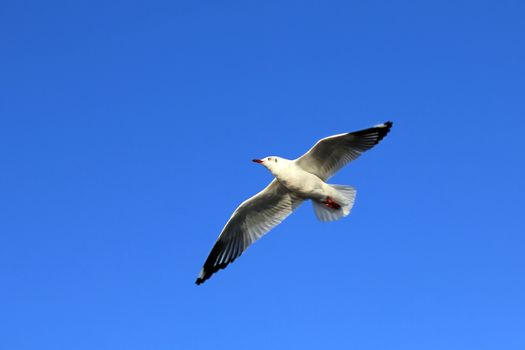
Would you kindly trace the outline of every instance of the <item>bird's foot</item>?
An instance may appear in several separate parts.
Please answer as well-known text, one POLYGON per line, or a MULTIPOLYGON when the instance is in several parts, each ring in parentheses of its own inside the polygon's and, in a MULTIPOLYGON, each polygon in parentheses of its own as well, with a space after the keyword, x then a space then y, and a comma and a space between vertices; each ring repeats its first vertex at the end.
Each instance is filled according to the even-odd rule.
POLYGON ((332 199, 329 197, 328 196, 324 202, 321 202, 326 205, 328 207, 334 209, 340 209, 341 207, 341 205, 337 203, 332 199))

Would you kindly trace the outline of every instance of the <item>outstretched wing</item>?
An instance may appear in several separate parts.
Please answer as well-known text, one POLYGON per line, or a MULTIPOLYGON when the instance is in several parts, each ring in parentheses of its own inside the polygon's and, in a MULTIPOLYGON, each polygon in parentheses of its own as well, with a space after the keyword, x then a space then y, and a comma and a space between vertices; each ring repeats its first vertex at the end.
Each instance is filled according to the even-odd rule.
POLYGON ((386 136, 392 126, 392 122, 389 121, 382 124, 366 129, 354 132, 331 136, 320 140, 305 154, 296 160, 297 164, 303 169, 318 176, 320 178, 325 181, 333 175, 344 166, 361 155, 364 152, 370 149, 386 136))
POLYGON ((266 188, 254 196, 242 203, 235 211, 223 229, 204 264, 195 284, 201 284, 217 271, 224 268, 238 257, 253 243, 281 222, 297 208, 301 204, 303 200, 290 192, 282 185, 278 181, 274 179, 266 188))

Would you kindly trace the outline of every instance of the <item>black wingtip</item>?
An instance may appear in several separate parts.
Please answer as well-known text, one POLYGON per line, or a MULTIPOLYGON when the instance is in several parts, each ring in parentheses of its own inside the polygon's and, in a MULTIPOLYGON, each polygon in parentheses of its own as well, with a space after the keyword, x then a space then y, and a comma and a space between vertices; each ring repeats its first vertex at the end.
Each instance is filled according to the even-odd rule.
POLYGON ((200 273, 196 280, 195 279, 195 284, 198 285, 199 285, 205 282, 211 275, 208 273, 205 272, 207 271, 203 268, 200 273))
POLYGON ((385 130, 387 133, 393 125, 393 122, 391 121, 387 121, 374 127, 379 128, 385 130))
POLYGON ((216 263, 217 260, 223 248, 223 243, 219 239, 215 244, 211 251, 202 268, 195 282, 195 284, 199 285, 203 283, 211 277, 217 272, 222 269, 226 268, 229 264, 234 262, 238 256, 242 255, 242 251, 236 256, 231 257, 225 261, 220 263, 216 263))
POLYGON ((378 137, 376 141, 376 145, 380 141, 389 133, 392 126, 393 126, 393 122, 392 121, 388 121, 384 123, 377 126, 376 127, 378 130, 378 137))

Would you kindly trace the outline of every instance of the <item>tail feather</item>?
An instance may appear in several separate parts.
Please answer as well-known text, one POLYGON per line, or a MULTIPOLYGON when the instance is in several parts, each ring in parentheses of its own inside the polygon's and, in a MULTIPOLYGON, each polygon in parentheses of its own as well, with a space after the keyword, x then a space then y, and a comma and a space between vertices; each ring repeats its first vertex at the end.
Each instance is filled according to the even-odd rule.
POLYGON ((338 209, 334 209, 327 206, 323 203, 315 201, 313 201, 314 208, 317 218, 321 221, 334 221, 340 219, 349 215, 352 208, 354 204, 356 193, 356 189, 350 186, 340 185, 330 185, 337 190, 338 194, 337 198, 333 198, 342 206, 338 209))

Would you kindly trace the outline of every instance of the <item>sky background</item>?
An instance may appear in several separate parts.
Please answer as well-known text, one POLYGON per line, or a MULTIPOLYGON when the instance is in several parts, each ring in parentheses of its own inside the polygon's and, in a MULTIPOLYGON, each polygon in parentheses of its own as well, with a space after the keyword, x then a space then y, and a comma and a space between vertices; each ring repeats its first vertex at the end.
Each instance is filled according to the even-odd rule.
POLYGON ((525 2, 517 1, 23 1, 2 0, 0 12, 0 349, 112 349, 521 349, 525 349, 525 230, 523 207, 525 188, 525 78, 525 2), (309 202, 251 248, 242 257, 199 287, 193 283, 219 232, 237 205, 267 185, 272 175, 249 160, 273 154, 295 159, 321 137, 360 129, 392 119, 395 127, 383 142, 336 175, 330 182, 356 186, 358 192, 353 214, 339 222, 319 223, 309 202))

